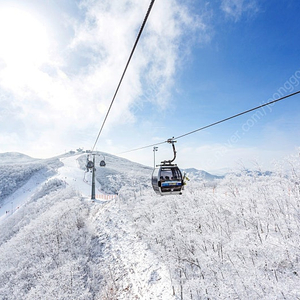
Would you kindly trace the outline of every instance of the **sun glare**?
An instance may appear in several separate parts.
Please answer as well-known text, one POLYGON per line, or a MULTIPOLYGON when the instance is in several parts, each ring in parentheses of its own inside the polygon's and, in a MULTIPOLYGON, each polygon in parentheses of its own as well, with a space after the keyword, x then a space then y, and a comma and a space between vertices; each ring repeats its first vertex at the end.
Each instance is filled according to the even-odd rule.
POLYGON ((18 68, 26 67, 34 65, 39 65, 46 61, 48 56, 48 52, 49 42, 46 29, 40 21, 31 14, 29 12, 15 8, 0 8, 0 58, 4 61, 7 66, 14 66, 18 68))

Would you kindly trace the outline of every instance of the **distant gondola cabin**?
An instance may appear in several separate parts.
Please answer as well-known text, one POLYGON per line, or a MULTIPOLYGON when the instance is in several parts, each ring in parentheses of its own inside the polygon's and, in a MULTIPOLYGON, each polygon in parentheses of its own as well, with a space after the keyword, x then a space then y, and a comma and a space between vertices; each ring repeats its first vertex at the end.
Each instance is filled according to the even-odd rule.
POLYGON ((92 169, 94 167, 94 163, 92 161, 88 161, 86 166, 88 170, 89 169, 92 169))

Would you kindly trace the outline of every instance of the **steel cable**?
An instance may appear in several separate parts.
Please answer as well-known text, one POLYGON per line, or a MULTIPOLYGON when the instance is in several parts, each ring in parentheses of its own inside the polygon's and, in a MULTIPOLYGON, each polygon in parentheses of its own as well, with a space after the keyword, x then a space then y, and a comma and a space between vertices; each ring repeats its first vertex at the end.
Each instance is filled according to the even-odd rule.
POLYGON ((266 103, 253 108, 234 115, 221 120, 210 124, 199 128, 176 137, 174 137, 165 141, 150 145, 137 148, 123 152, 122 152, 118 154, 122 154, 139 150, 151 147, 170 142, 170 140, 177 140, 186 136, 194 133, 208 128, 224 122, 253 111, 272 104, 288 98, 296 95, 300 93, 300 91, 298 91, 285 96, 284 96, 280 98, 266 103))
POLYGON ((92 148, 92 152, 93 152, 96 145, 100 136, 107 119, 111 109, 114 102, 119 89, 124 77, 132 57, 137 45, 141 35, 146 23, 150 13, 155 0, 152 0, 150 4, 145 17, 143 21, 142 25, 140 29, 134 45, 127 62, 124 70, 113 97, 108 110, 105 117, 99 132, 97 136, 96 140, 92 148))

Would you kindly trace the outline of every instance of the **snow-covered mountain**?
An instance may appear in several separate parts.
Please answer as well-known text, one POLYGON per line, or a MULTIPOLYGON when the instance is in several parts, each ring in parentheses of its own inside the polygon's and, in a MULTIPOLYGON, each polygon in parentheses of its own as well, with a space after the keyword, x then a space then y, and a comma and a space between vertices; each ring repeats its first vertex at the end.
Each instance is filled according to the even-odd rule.
MULTIPOLYGON (((100 189, 105 192, 110 194, 112 193, 117 194, 123 186, 127 186, 129 188, 139 188, 150 187, 150 178, 153 170, 149 167, 109 154, 99 152, 98 155, 95 155, 96 175, 96 180, 100 185, 100 189), (105 159, 106 167, 100 167, 100 161, 105 159)), ((92 156, 83 155, 78 158, 79 165, 82 170, 86 170, 87 158, 92 161, 92 156)))
MULTIPOLYGON (((4 153, 0 155, 0 206, 4 207, 3 206, 3 200, 12 194, 25 185, 29 180, 39 182, 41 181, 43 177, 47 177, 54 174, 56 172, 57 168, 63 165, 58 158, 48 159, 44 160, 31 158, 31 157, 18 153, 4 153)), ((5 200, 8 202, 8 199, 5 200)))
POLYGON ((18 163, 22 163, 31 162, 37 160, 37 159, 32 158, 24 154, 16 152, 8 152, 4 153, 0 153, 0 164, 7 164, 18 163))
POLYGON ((167 299, 296 299, 300 297, 299 277, 300 273, 299 247, 300 209, 300 162, 296 157, 291 164, 292 168, 289 174, 278 172, 257 176, 253 173, 229 174, 223 178, 213 178, 198 170, 185 170, 191 177, 182 196, 158 196, 153 192, 150 184, 151 168, 108 154, 100 153, 96 156, 97 173, 96 177, 97 201, 90 200, 91 184, 91 173, 85 169, 87 155, 75 153, 45 160, 37 160, 18 154, 2 154, 0 185, 1 197, 0 220, 0 299, 167 299), (105 157, 106 167, 100 167, 99 162, 105 157))
POLYGON ((187 173, 189 178, 195 180, 211 180, 222 179, 225 177, 223 176, 214 175, 202 170, 198 170, 194 168, 189 168, 187 169, 183 169, 183 171, 187 173))

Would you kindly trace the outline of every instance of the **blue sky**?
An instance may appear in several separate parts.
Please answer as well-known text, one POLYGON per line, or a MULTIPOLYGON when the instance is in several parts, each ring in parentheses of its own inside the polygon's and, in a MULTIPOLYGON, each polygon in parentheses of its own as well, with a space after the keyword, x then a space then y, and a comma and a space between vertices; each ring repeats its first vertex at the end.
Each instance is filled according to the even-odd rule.
MULTIPOLYGON (((178 136, 287 94, 300 90, 300 26, 298 15, 300 4, 297 0, 278 1, 234 0, 196 1, 156 0, 143 33, 97 145, 97 150, 119 155, 147 165, 153 165, 153 148, 121 154, 125 151, 161 142, 171 137, 178 136)), ((145 0, 29 1, 0 0, 0 152, 17 151, 36 157, 51 157, 79 147, 90 149, 94 143, 150 2, 145 0)), ((244 165, 248 167, 259 165, 264 169, 272 168, 273 162, 296 153, 300 143, 300 96, 298 95, 274 105, 179 139, 176 145, 178 165, 185 168, 194 167, 210 171, 244 165)), ((156 154, 157 161, 172 158, 171 145, 162 144, 156 154)))

